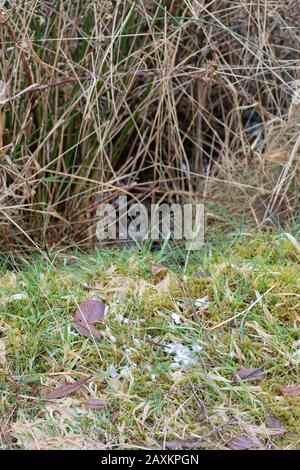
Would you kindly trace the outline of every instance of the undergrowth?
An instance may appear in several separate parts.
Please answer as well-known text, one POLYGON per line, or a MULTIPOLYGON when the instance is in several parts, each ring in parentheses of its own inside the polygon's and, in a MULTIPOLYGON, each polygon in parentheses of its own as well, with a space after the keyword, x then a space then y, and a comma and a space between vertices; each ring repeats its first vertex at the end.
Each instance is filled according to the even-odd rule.
POLYGON ((297 213, 299 177, 299 40, 298 34, 299 2, 295 0, 248 2, 192 0, 119 1, 85 0, 21 1, 5 0, 1 2, 0 33, 1 52, 0 61, 0 229, 2 250, 20 252, 26 249, 65 248, 75 244, 85 247, 95 244, 96 209, 99 201, 108 202, 123 194, 147 202, 169 199, 183 202, 197 198, 211 205, 210 220, 221 219, 226 228, 229 221, 247 217, 247 223, 259 226, 274 212, 281 213, 281 223, 288 223, 297 213))

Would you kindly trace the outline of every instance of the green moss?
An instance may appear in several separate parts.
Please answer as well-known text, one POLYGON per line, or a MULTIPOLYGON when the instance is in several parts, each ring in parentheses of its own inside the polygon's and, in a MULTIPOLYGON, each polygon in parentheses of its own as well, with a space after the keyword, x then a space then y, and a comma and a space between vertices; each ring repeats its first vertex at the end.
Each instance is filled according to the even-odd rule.
MULTIPOLYGON (((278 387, 298 383, 297 362, 299 343, 299 267, 290 245, 282 242, 280 237, 259 234, 256 238, 239 240, 234 244, 212 249, 193 256, 186 272, 175 259, 171 262, 177 267, 164 288, 158 289, 166 275, 165 271, 154 277, 151 273, 151 263, 168 262, 168 258, 141 251, 109 250, 79 257, 75 265, 66 266, 58 260, 50 266, 39 260, 17 272, 2 273, 0 289, 0 327, 6 350, 6 363, 0 366, 0 406, 7 413, 16 402, 15 385, 8 376, 21 377, 23 399, 18 401, 19 412, 11 421, 30 422, 53 439, 60 433, 59 420, 48 413, 46 404, 26 397, 39 397, 45 388, 55 388, 65 376, 75 378, 92 374, 89 389, 85 388, 72 395, 70 412, 76 415, 68 424, 68 433, 88 439, 98 429, 121 447, 131 446, 139 440, 151 447, 162 437, 167 425, 170 437, 203 435, 211 429, 202 411, 217 425, 233 414, 237 420, 224 430, 224 440, 241 431, 236 422, 246 432, 251 425, 265 426, 269 410, 282 421, 289 434, 270 438, 278 448, 295 447, 299 439, 299 398, 283 396, 278 387), (78 304, 92 294, 102 296, 110 307, 99 327, 103 331, 104 338, 95 344, 77 333, 73 323, 73 314, 78 304), (166 353, 165 344, 181 343, 192 352, 196 363, 174 367, 174 354, 166 353), (232 376, 243 367, 261 367, 264 378, 259 382, 232 382, 232 376), (96 412, 87 409, 84 404, 91 394, 109 400, 104 408, 96 412), (10 301, 7 297, 22 292, 28 294, 28 299, 10 301), (191 274, 199 269, 211 273, 211 277, 203 279, 191 274), (144 279, 148 286, 138 294, 135 288, 144 279), (208 305, 197 305, 196 299, 208 298, 208 305), (94 290, 99 284, 103 290, 94 290), (258 295, 263 296, 254 305, 258 295)), ((213 439, 204 446, 215 446, 213 439)))

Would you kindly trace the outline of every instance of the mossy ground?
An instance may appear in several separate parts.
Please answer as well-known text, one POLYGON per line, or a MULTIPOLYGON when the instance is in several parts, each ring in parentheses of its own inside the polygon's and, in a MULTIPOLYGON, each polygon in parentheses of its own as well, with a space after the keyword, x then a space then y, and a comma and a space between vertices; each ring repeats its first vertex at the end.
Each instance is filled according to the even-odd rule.
POLYGON ((197 448, 223 449, 233 436, 246 435, 259 438, 261 448, 295 449, 300 447, 300 398, 282 394, 279 387, 299 384, 300 341, 299 337, 300 307, 300 256, 298 248, 283 234, 252 234, 219 244, 209 245, 186 260, 187 252, 164 247, 162 251, 152 252, 147 249, 100 249, 88 255, 77 253, 73 260, 58 254, 51 263, 37 259, 12 272, 2 268, 0 291, 0 374, 1 448, 80 448, 117 449, 160 448, 161 442, 177 439, 202 439, 197 448), (94 342, 80 335, 74 327, 72 315, 80 302, 89 298, 100 298, 107 304, 107 313, 99 327, 103 333, 103 340, 94 342), (52 403, 42 399, 47 393, 57 386, 90 376, 88 383, 75 393, 52 403), (263 378, 259 381, 232 381, 233 375, 243 367, 262 368, 263 378), (179 343, 190 350, 191 363, 176 362, 173 354, 166 351, 167 345, 179 343), (105 400, 105 406, 97 411, 87 408, 86 403, 91 396, 105 400), (282 422, 284 432, 268 428, 267 421, 270 413, 282 422), (169 269, 154 275, 150 272, 154 262, 162 264, 169 269), (210 273, 210 277, 195 277, 194 271, 210 273))

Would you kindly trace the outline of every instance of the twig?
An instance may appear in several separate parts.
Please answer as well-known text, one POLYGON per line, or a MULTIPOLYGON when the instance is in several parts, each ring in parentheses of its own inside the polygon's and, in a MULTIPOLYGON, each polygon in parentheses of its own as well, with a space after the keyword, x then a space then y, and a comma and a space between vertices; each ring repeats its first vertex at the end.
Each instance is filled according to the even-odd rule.
POLYGON ((234 421, 234 418, 229 418, 229 419, 214 428, 196 441, 190 448, 192 450, 199 446, 199 444, 206 440, 207 438, 216 433, 221 429, 234 421))
MULTIPOLYGON (((23 63, 26 72, 27 80, 29 84, 27 88, 17 91, 16 94, 6 98, 0 104, 4 104, 26 93, 30 93, 41 92, 53 88, 66 85, 70 83, 82 82, 92 80, 106 80, 109 78, 108 74, 98 75, 92 75, 69 77, 51 83, 41 84, 37 84, 33 83, 30 73, 30 69, 26 61, 25 55, 24 57, 24 65, 23 63), (30 76, 30 82, 28 81, 30 76)), ((205 70, 192 70, 188 69, 186 72, 184 69, 177 72, 176 74, 176 70, 167 77, 163 75, 163 71, 157 70, 136 70, 132 71, 115 73, 113 77, 120 78, 129 76, 144 77, 160 76, 164 79, 168 78, 169 79, 181 77, 189 77, 192 79, 197 79, 202 80, 207 84, 207 76, 205 70)), ((22 49, 20 53, 23 53, 22 49)))
POLYGON ((261 299, 265 297, 275 286, 273 285, 263 294, 256 299, 248 308, 243 311, 226 320, 211 328, 209 328, 209 331, 211 331, 224 325, 241 316, 247 316, 251 310, 257 303, 261 301, 261 299))
MULTIPOLYGON (((2 15, 0 21, 0 25, 5 26, 8 31, 15 45, 20 51, 20 57, 23 67, 28 87, 32 86, 34 82, 32 72, 23 49, 19 46, 17 38, 15 33, 13 29, 9 23, 9 18, 2 15)), ((38 121, 37 114, 35 108, 35 97, 30 98, 31 111, 34 123, 36 128, 38 128, 38 121)), ((5 104, 9 99, 5 99, 1 104, 5 104)))

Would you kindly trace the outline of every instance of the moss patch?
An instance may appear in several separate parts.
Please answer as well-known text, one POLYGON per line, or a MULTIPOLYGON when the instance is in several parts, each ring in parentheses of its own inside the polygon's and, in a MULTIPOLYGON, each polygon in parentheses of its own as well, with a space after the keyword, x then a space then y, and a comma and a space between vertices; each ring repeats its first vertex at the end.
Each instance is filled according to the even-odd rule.
POLYGON ((223 449, 231 438, 242 433, 258 437, 262 449, 268 442, 274 449, 299 448, 299 397, 289 397, 282 394, 279 387, 299 384, 299 313, 300 309, 299 256, 294 246, 281 236, 267 234, 239 240, 234 244, 206 249, 191 256, 189 263, 185 263, 186 252, 180 252, 175 261, 171 251, 156 254, 131 250, 99 250, 89 255, 76 254, 75 263, 68 266, 64 258, 56 257, 50 265, 40 259, 16 272, 3 271, 1 275, 0 310, 1 351, 0 362, 1 412, 6 424, 2 432, 2 448, 158 448, 162 439, 198 439, 219 425, 228 422, 217 434, 213 434, 201 441, 200 448, 223 449), (80 302, 89 298, 102 298, 109 308, 100 327, 104 339, 96 343, 80 335, 74 327, 72 315, 80 302), (90 377, 87 384, 74 394, 51 403, 42 399, 49 390, 85 377, 90 377), (233 375, 243 367, 261 368, 263 376, 261 381, 232 381, 233 375), (281 421, 285 431, 280 433, 266 426, 270 412, 281 421), (91 397, 102 399, 106 402, 100 411, 88 409, 87 401, 91 397), (151 274, 151 264, 159 262, 167 266, 168 270, 156 276, 151 274), (196 271, 206 271, 211 277, 201 278, 192 274, 196 271))

